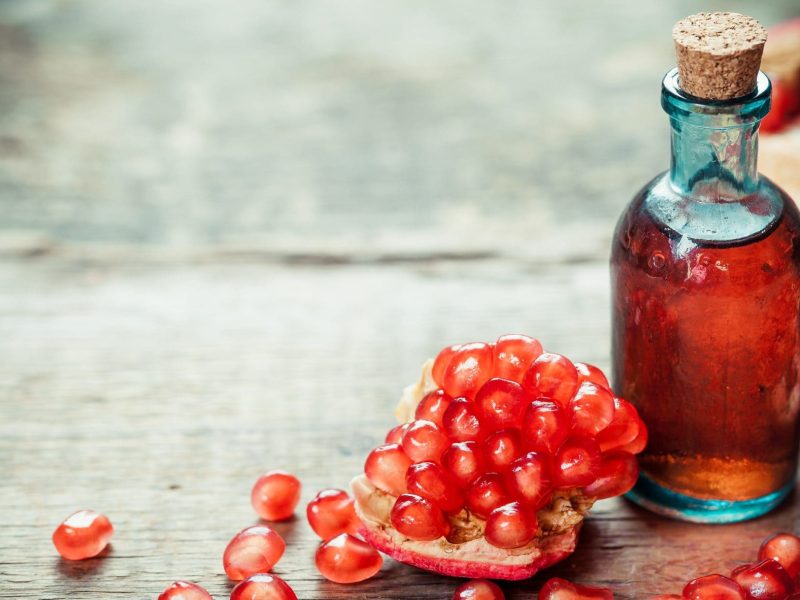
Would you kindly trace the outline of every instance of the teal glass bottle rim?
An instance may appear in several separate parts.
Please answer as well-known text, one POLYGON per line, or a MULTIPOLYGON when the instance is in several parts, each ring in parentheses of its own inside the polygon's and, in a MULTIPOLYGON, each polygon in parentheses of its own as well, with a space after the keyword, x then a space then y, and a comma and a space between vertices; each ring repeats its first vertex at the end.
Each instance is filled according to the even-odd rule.
POLYGON ((698 126, 713 129, 723 129, 758 122, 769 112, 771 101, 771 82, 765 73, 759 71, 755 88, 749 95, 727 100, 708 100, 696 97, 686 93, 679 86, 679 76, 677 67, 669 71, 663 79, 661 99, 662 107, 671 118, 698 126))

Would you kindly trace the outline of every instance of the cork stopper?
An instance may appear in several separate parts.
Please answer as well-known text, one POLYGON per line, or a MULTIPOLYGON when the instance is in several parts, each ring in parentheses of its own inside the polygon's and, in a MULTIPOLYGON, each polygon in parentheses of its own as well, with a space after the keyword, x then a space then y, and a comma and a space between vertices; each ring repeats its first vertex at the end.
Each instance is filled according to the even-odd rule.
POLYGON ((679 73, 679 86, 683 91, 696 97, 711 100, 725 100, 747 95, 755 88, 767 32, 761 24, 751 17, 736 13, 723 12, 693 14, 675 24, 672 33, 675 44, 679 73))

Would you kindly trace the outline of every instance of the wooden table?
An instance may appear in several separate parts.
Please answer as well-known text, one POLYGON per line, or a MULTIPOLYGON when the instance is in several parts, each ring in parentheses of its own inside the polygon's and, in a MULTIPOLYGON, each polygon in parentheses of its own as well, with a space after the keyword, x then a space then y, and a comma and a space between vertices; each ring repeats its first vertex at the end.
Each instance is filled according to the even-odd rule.
MULTIPOLYGON (((174 579, 196 580, 223 599, 231 588, 221 569, 221 553, 231 534, 256 521, 248 500, 250 486, 263 469, 286 468, 302 477, 305 502, 320 488, 345 485, 392 422, 391 411, 402 387, 417 376, 419 364, 446 343, 492 338, 507 332, 531 332, 555 351, 608 367, 608 289, 606 259, 613 222, 634 190, 667 163, 667 126, 658 104, 659 76, 671 65, 670 23, 693 10, 693 3, 525 3, 291 2, 137 1, 7 2, 0 5, 0 432, 0 598, 63 599, 153 598, 174 579), (86 506, 108 513, 117 530, 111 551, 104 557, 74 564, 59 560, 50 543, 50 532, 67 513, 86 506)), ((621 599, 681 590, 682 581, 753 559, 761 538, 779 529, 799 531, 795 499, 769 517, 729 527, 692 526, 658 518, 619 500, 601 502, 592 513, 575 556, 533 580, 506 586, 512 599, 530 598, 549 575, 613 587, 621 599)), ((378 578, 348 588, 323 581, 312 564, 316 540, 303 518, 277 527, 289 546, 276 570, 304 598, 449 598, 457 582, 387 561, 378 578)), ((791 15, 791 0, 746 7, 767 24, 791 15)))

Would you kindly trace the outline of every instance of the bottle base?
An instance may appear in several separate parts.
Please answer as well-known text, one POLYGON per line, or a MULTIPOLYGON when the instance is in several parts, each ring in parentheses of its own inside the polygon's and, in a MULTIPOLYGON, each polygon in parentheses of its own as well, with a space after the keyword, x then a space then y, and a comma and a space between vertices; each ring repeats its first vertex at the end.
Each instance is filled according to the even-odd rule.
POLYGON ((695 498, 673 491, 658 484, 642 472, 634 489, 626 494, 627 498, 636 504, 659 515, 685 521, 701 523, 730 523, 748 520, 764 515, 779 505, 794 488, 794 480, 775 492, 757 498, 740 501, 733 501, 695 498))

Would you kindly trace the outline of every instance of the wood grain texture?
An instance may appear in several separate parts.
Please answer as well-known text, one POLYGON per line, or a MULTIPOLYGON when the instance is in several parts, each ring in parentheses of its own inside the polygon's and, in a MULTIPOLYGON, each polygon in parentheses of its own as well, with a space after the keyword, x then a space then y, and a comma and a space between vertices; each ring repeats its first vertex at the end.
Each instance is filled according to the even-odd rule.
MULTIPOLYGON (((198 581, 221 599, 231 590, 221 570, 221 551, 234 532, 256 521, 247 497, 253 480, 266 468, 287 468, 302 477, 305 502, 321 487, 345 486, 386 429, 401 388, 416 377, 421 362, 446 343, 527 331, 558 352, 608 367, 608 285, 605 259, 614 220, 633 191, 666 162, 666 128, 657 102, 658 78, 671 62, 669 32, 673 20, 692 10, 692 3, 538 3, 422 2, 349 0, 337 3, 244 1, 235 5, 210 1, 9 1, 0 4, 0 548, 0 598, 63 599, 152 598, 178 577, 198 581), (118 530, 108 555, 76 565, 59 561, 49 541, 53 528, 70 512, 83 506, 106 512, 118 530)), ((616 499, 597 505, 575 555, 546 574, 613 587, 621 599, 679 590, 684 580, 752 559, 761 538, 778 529, 799 530, 795 499, 765 519, 728 527, 692 526, 659 519, 616 499)), ((378 578, 349 588, 324 582, 312 567, 316 540, 303 518, 278 526, 290 548, 276 569, 303 599, 450 598, 457 582, 388 561, 378 578)), ((789 13, 792 0, 747 7, 768 24, 789 13)), ((513 600, 531 599, 545 577, 504 587, 513 600)))

